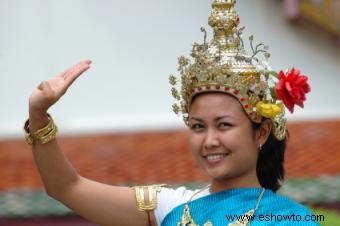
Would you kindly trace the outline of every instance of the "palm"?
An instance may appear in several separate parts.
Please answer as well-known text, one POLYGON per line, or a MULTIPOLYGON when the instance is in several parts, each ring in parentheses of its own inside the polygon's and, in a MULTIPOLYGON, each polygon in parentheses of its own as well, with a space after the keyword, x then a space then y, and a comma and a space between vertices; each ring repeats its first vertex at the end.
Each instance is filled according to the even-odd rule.
POLYGON ((29 99, 29 106, 31 110, 39 112, 46 112, 48 109, 50 107, 58 101, 72 84, 78 77, 90 67, 91 61, 87 60, 79 63, 71 67, 58 75, 51 78, 43 82, 34 90, 29 99))

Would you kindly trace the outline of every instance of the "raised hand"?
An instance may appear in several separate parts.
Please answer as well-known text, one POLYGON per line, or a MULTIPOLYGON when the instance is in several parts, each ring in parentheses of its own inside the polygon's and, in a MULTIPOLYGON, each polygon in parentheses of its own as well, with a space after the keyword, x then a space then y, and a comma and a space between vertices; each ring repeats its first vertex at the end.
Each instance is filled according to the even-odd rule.
MULTIPOLYGON (((45 117, 46 119, 46 114, 47 110, 61 98, 76 79, 84 72, 90 68, 91 60, 84 60, 66 70, 58 75, 51 78, 40 83, 38 87, 33 91, 29 99, 29 105, 30 121, 34 121, 41 119, 45 117)), ((37 123, 31 122, 29 122, 35 124, 37 123)))

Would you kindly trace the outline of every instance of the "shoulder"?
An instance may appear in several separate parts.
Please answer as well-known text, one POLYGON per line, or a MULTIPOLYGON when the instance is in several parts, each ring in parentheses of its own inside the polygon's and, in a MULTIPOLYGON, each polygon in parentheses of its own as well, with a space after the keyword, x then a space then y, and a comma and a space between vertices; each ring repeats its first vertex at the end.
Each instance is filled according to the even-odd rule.
POLYGON ((270 194, 266 197, 268 198, 263 201, 270 203, 268 204, 275 204, 276 208, 280 208, 282 211, 286 212, 290 212, 294 211, 304 213, 311 213, 308 208, 303 205, 292 199, 287 196, 279 194, 269 191, 270 194))
MULTIPOLYGON (((167 214, 171 212, 174 208, 188 201, 191 197, 197 190, 192 190, 187 188, 183 186, 176 188, 163 187, 158 194, 157 199, 157 206, 155 210, 154 211, 155 217, 158 225, 161 225, 161 223, 167 214)), ((202 194, 195 196, 195 199, 203 196, 207 194, 203 193, 202 194)))

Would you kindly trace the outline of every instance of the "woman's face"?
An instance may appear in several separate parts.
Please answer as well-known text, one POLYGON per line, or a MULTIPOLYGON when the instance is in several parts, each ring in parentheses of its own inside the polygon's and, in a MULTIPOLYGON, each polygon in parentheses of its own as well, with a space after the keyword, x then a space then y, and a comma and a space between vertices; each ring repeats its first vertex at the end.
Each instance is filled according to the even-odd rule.
POLYGON ((190 108, 189 119, 190 136, 189 143, 194 156, 200 167, 210 176, 215 180, 240 179, 245 182, 257 180, 256 173, 256 167, 259 145, 254 134, 251 123, 245 114, 239 102, 229 95, 221 93, 208 93, 198 95, 195 99, 190 108))

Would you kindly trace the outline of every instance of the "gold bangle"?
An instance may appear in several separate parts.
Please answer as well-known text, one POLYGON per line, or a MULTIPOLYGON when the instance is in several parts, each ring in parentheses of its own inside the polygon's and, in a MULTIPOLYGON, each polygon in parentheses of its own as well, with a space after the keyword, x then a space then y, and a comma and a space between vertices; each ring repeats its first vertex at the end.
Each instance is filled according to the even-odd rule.
POLYGON ((47 114, 49 121, 49 123, 44 127, 40 129, 33 134, 32 135, 29 129, 29 120, 27 119, 24 125, 25 137, 26 143, 30 144, 31 145, 37 140, 38 140, 43 144, 45 144, 56 138, 56 136, 58 129, 52 118, 49 114, 47 114))
POLYGON ((139 211, 149 211, 154 210, 157 206, 157 193, 161 191, 161 188, 166 186, 166 184, 160 184, 160 185, 140 186, 135 186, 131 188, 133 188, 135 192, 135 196, 136 200, 137 208, 139 211), (147 199, 144 194, 146 191, 147 193, 147 199))

